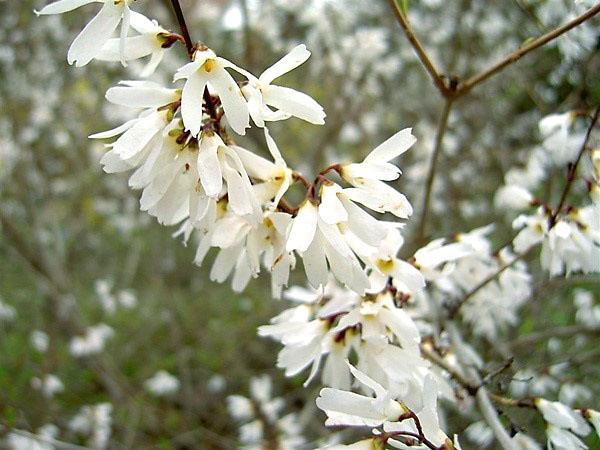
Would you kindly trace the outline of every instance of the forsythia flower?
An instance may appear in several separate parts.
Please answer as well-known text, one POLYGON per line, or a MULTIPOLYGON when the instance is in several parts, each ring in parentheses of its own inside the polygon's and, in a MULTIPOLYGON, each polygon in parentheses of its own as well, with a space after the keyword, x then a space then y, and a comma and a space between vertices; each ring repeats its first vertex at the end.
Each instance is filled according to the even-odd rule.
POLYGON ((264 122, 286 119, 290 116, 294 116, 314 124, 324 124, 325 114, 322 107, 317 102, 307 95, 290 88, 272 85, 272 81, 299 66, 309 58, 310 54, 305 45, 298 45, 285 56, 265 71, 257 78, 246 71, 242 71, 248 79, 248 83, 242 86, 242 91, 248 102, 249 112, 253 120, 258 127, 264 127, 264 122), (270 110, 269 106, 277 109, 277 111, 270 110))
POLYGON ((98 14, 89 22, 75 39, 68 50, 67 59, 70 65, 74 63, 78 67, 86 65, 100 53, 104 44, 110 39, 120 22, 121 26, 119 48, 120 61, 125 65, 125 42, 129 29, 131 12, 129 6, 134 0, 59 0, 46 6, 36 13, 40 15, 59 14, 73 10, 81 6, 100 1, 103 5, 98 14))
POLYGON ((168 31, 160 26, 155 20, 151 20, 136 12, 131 11, 131 27, 140 35, 124 37, 123 49, 121 48, 122 38, 111 38, 105 43, 96 57, 96 59, 106 61, 129 61, 134 60, 148 56, 152 56, 140 75, 145 78, 153 73, 162 60, 165 52, 164 44, 167 42, 168 31))
POLYGON ((344 189, 344 193, 353 201, 360 203, 377 212, 390 212, 399 218, 408 218, 412 213, 412 207, 405 196, 383 182, 397 179, 401 173, 400 169, 389 162, 404 153, 416 142, 416 138, 412 135, 412 129, 408 128, 397 133, 374 149, 361 163, 346 164, 341 167, 341 175, 344 180, 351 184, 353 188, 344 189))
POLYGON ((212 50, 197 50, 193 55, 193 60, 179 69, 174 76, 174 81, 186 79, 182 94, 181 112, 185 128, 191 132, 193 136, 198 136, 202 123, 202 101, 205 88, 208 84, 213 91, 219 96, 225 115, 232 129, 237 133, 241 135, 245 134, 245 129, 249 127, 249 117, 248 106, 238 85, 226 69, 230 68, 240 71, 237 67, 226 59, 216 56, 212 50))

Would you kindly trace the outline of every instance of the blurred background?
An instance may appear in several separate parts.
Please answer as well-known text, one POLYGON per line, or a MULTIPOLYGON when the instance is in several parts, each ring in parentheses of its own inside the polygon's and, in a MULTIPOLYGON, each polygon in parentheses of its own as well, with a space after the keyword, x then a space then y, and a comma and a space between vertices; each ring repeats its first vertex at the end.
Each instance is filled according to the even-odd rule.
MULTIPOLYGON (((93 62, 84 68, 68 67, 65 54, 71 41, 95 12, 94 4, 60 16, 36 17, 32 10, 43 7, 45 0, 0 1, 0 401, 0 434, 15 428, 32 432, 52 423, 55 438, 91 449, 96 445, 83 425, 72 422, 95 405, 112 404, 110 414, 93 413, 109 420, 106 448, 218 449, 239 447, 238 427, 227 411, 226 396, 236 393, 247 395, 250 376, 271 374, 274 393, 283 396, 288 411, 300 411, 304 435, 311 442, 326 434, 322 416, 312 405, 318 386, 302 388, 303 376, 287 380, 275 367, 277 345, 256 336, 256 330, 286 305, 271 299, 267 276, 253 281, 242 295, 209 280, 210 259, 201 269, 193 265, 194 245, 185 246, 138 207, 138 193, 127 188, 127 175, 105 175, 98 162, 105 149, 86 136, 119 125, 129 114, 105 103, 104 91, 122 79, 135 79, 141 65, 93 62), (153 385, 148 383, 161 370, 174 376, 153 385)), ((314 53, 307 63, 285 77, 283 84, 308 93, 323 105, 327 114, 325 127, 313 126, 294 119, 270 128, 289 164, 310 176, 327 164, 361 158, 394 132, 411 125, 419 142, 399 161, 404 174, 397 183, 419 212, 437 123, 444 105, 403 34, 386 1, 335 0, 181 0, 193 38, 257 75, 300 42, 314 53)), ((511 218, 493 208, 493 197, 507 169, 524 161, 540 140, 536 124, 543 115, 570 110, 586 110, 600 101, 599 19, 595 19, 523 59, 458 101, 451 113, 433 191, 428 237, 440 237, 495 222, 498 243, 508 238, 511 218)), ((584 9, 570 0, 528 0, 476 1, 410 0, 408 13, 415 31, 442 72, 456 78, 473 75, 526 41, 563 23, 584 9)), ((563 289, 559 284, 544 291, 544 314, 538 304, 523 310, 522 330, 531 331, 543 325, 567 323, 574 315, 572 296, 581 286, 598 296, 598 280, 587 279, 563 289)), ((138 1, 134 7, 166 28, 178 32, 168 0, 138 1)), ((186 61, 183 47, 174 46, 152 79, 170 85, 172 73, 186 61)), ((574 380, 587 378, 597 401, 600 366, 571 374, 574 380)), ((520 351, 539 366, 549 365, 556 356, 527 346, 520 351)), ((260 130, 253 130, 238 143, 266 155, 260 130)), ((544 199, 560 189, 563 172, 558 172, 539 195, 544 199)), ((450 417, 452 432, 461 433, 469 422, 450 417)), ((466 439, 463 448, 483 448, 466 439)), ((302 273, 292 278, 301 284, 302 273)))

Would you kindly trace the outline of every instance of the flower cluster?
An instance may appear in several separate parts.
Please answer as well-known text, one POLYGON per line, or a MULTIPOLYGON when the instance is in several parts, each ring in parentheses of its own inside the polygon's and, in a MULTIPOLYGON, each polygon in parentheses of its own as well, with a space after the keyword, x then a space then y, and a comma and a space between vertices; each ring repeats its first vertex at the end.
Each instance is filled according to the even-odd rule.
MULTIPOLYGON (((506 184, 499 189, 496 195, 497 206, 521 211, 532 207, 537 207, 532 214, 521 214, 513 220, 513 227, 519 231, 514 241, 514 250, 520 253, 538 244, 542 244, 541 259, 542 267, 554 276, 576 272, 600 272, 600 195, 600 151, 592 147, 588 152, 588 138, 590 133, 577 126, 577 114, 573 112, 545 116, 538 125, 543 142, 541 147, 532 152, 525 168, 513 168, 505 176, 506 184), (557 168, 562 168, 568 163, 570 173, 580 159, 587 159, 585 177, 587 181, 590 202, 585 202, 584 206, 580 206, 564 203, 564 194, 557 206, 544 204, 531 193, 545 180, 547 173, 557 168)), ((569 173, 565 193, 574 179, 574 174, 569 173)))
MULTIPOLYGON (((315 378, 320 368, 323 387, 315 404, 327 414, 327 426, 372 427, 369 437, 352 445, 326 448, 383 449, 388 444, 399 448, 460 449, 457 438, 450 439, 442 429, 437 402, 439 395, 455 402, 459 388, 482 402, 482 413, 499 442, 508 439, 520 448, 536 448, 530 437, 522 433, 510 438, 486 414, 481 358, 454 330, 457 311, 476 334, 493 340, 508 327, 518 323, 518 310, 531 295, 531 276, 521 259, 532 246, 542 242, 541 263, 552 275, 600 271, 600 151, 589 151, 591 172, 588 181, 591 204, 578 208, 565 200, 576 175, 577 163, 587 153, 591 130, 577 129, 575 112, 545 117, 539 125, 543 146, 532 153, 525 169, 515 169, 506 174, 506 184, 495 195, 499 207, 520 210, 537 207, 536 213, 517 216, 512 226, 520 231, 511 244, 493 252, 489 226, 447 238, 435 239, 406 258, 398 256, 404 245, 403 223, 414 211, 407 197, 389 185, 400 177, 401 170, 392 162, 416 144, 411 128, 404 128, 373 149, 361 162, 334 162, 308 178, 289 166, 267 125, 293 117, 315 125, 325 124, 325 110, 311 96, 275 82, 307 61, 311 54, 304 45, 298 45, 258 76, 224 58, 203 43, 193 43, 184 25, 180 36, 130 8, 134 0, 59 0, 39 10, 38 15, 61 14, 91 3, 102 3, 101 9, 74 40, 67 54, 68 63, 83 66, 94 60, 127 62, 150 57, 139 77, 151 76, 163 59, 166 51, 178 42, 184 44, 190 61, 174 71, 170 87, 147 80, 125 80, 105 92, 109 103, 130 110, 132 118, 112 129, 89 136, 104 141, 106 150, 100 161, 105 173, 131 172, 128 187, 141 191, 140 208, 165 226, 180 226, 173 235, 198 241, 194 262, 201 266, 212 248, 218 249, 209 276, 220 283, 230 279, 234 291, 241 291, 264 270, 270 273, 273 298, 285 297, 297 303, 258 329, 259 335, 275 339, 283 345, 276 364, 290 377, 311 368, 305 386, 315 378), (568 164, 567 183, 556 207, 542 203, 533 193, 548 169, 568 164), (266 157, 235 143, 234 135, 244 136, 251 126, 261 129, 266 157), (310 287, 284 289, 299 258, 310 287), (304 188, 304 196, 294 205, 289 190, 297 182, 304 188)), ((227 401, 232 416, 241 423, 242 448, 297 448, 305 444, 296 415, 279 417, 284 402, 271 398, 270 378, 252 379, 250 397, 230 396, 227 401)), ((586 448, 579 438, 592 431, 586 420, 598 428, 598 413, 591 410, 575 411, 564 405, 538 398, 527 405, 538 409, 548 424, 548 448, 586 448)), ((84 407, 69 425, 73 432, 86 437, 95 448, 106 448, 111 426, 111 404, 84 407)), ((388 47, 378 33, 363 32, 341 44, 348 53, 368 62, 384 56, 388 47)), ((114 331, 102 323, 71 340, 70 352, 77 357, 99 354, 114 331)), ((119 305, 128 308, 135 305, 135 296, 126 290, 113 297, 110 284, 102 281, 95 286, 103 309, 111 315, 119 305)), ((163 370, 143 384, 152 395, 167 397, 179 390, 179 380, 163 370)), ((48 398, 64 389, 59 379, 49 375, 33 383, 48 398)), ((31 341, 45 352, 48 344, 40 334, 31 341)), ((393 59, 376 68, 386 72, 393 59)), ((591 301, 582 301, 582 309, 591 310, 591 301)), ((4 308, 0 315, 11 319, 11 311, 4 308)), ((358 66, 349 76, 360 78, 358 66)))

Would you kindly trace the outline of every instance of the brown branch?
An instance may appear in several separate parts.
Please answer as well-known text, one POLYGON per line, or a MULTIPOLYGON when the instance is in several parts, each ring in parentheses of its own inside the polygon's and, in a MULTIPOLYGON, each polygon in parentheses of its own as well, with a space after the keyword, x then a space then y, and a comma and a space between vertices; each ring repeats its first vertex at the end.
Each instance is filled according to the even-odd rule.
POLYGON ((407 38, 413 47, 420 61, 432 79, 433 82, 442 95, 445 97, 451 96, 453 92, 449 89, 433 63, 419 40, 415 34, 408 20, 401 9, 396 0, 388 0, 391 7, 395 15, 407 38))
MULTIPOLYGON (((463 388, 472 396, 475 396, 480 388, 487 383, 477 383, 471 380, 464 375, 456 368, 446 361, 433 350, 424 345, 421 345, 421 353, 423 357, 444 370, 463 388)), ((510 406, 514 407, 535 408, 531 400, 527 398, 523 399, 515 399, 488 392, 489 398, 499 405, 510 406)))
POLYGON ((498 62, 482 72, 468 79, 459 85, 454 94, 457 97, 465 95, 477 85, 489 79, 530 52, 544 45, 596 15, 600 12, 600 3, 591 8, 581 15, 569 22, 539 37, 515 50, 498 62))
POLYGON ((566 200, 566 198, 576 178, 577 167, 582 157, 585 152, 593 130, 598 120, 600 112, 600 104, 596 109, 593 116, 592 121, 588 129, 583 143, 575 161, 569 165, 569 170, 567 176, 567 181, 561 194, 559 202, 549 219, 549 228, 552 228, 556 224, 556 220, 562 209, 566 200))
POLYGON ((194 45, 189 32, 181 6, 178 0, 171 0, 171 3, 176 16, 187 51, 191 60, 194 52, 194 45))
POLYGON ((448 119, 453 102, 453 98, 447 98, 439 121, 434 148, 431 158, 429 169, 426 182, 425 190, 421 213, 415 239, 418 245, 422 244, 426 235, 426 223, 428 216, 434 179, 436 174, 437 163, 442 150, 443 139, 447 129, 448 119))

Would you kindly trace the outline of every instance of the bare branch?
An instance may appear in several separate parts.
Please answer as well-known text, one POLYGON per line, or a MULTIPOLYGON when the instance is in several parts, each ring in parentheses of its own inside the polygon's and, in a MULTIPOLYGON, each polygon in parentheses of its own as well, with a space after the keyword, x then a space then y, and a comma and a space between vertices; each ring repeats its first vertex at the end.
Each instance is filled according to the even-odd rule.
POLYGON ((600 104, 596 109, 593 116, 592 121, 586 133, 586 135, 576 159, 573 163, 570 164, 567 176, 567 181, 561 194, 559 202, 549 219, 549 228, 552 228, 556 224, 556 220, 562 209, 566 200, 566 198, 576 178, 577 168, 582 157, 585 152, 593 130, 598 120, 600 112, 600 104))
POLYGON ((517 262, 525 257, 535 246, 533 246, 525 251, 515 256, 515 258, 499 267, 498 270, 484 279, 456 303, 449 308, 449 318, 453 319, 463 305, 477 293, 506 270, 511 267, 517 262))
POLYGON ((583 14, 571 21, 539 37, 515 50, 498 62, 482 72, 468 79, 459 85, 454 94, 457 97, 465 95, 477 85, 489 79, 530 52, 544 45, 596 15, 600 12, 600 3, 598 3, 583 14))
POLYGON ((435 145, 431 158, 425 189, 424 197, 422 207, 421 214, 416 234, 416 241, 419 245, 423 243, 426 235, 426 226, 430 204, 433 183, 436 175, 437 163, 442 149, 443 139, 447 129, 448 119, 453 102, 453 98, 447 98, 439 122, 436 136, 435 145))
POLYGON ((447 97, 451 95, 451 90, 449 89, 428 55, 421 43, 415 34, 408 20, 401 9, 396 0, 389 0, 389 3, 395 15, 407 38, 413 47, 418 57, 433 81, 435 85, 443 96, 447 97))

